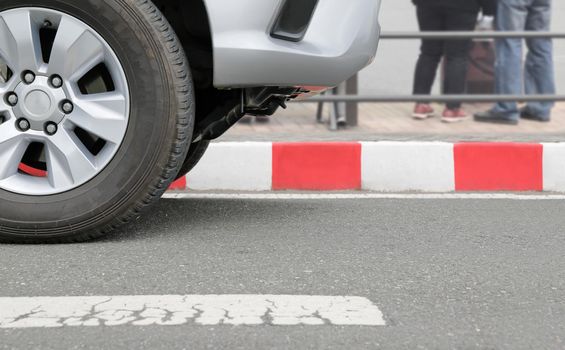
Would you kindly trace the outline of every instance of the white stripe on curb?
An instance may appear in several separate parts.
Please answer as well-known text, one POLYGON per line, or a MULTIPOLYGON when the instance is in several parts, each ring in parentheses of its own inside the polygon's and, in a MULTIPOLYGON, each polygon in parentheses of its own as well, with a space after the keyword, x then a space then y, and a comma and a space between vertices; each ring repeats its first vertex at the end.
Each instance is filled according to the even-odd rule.
POLYGON ((53 297, 30 297, 0 298, 0 328, 37 328, 85 326, 117 326, 124 325, 143 326, 156 325, 165 326, 180 325, 191 323, 202 325, 217 325, 221 324, 234 325, 343 325, 384 326, 385 322, 379 308, 366 298, 350 296, 307 296, 273 295, 156 295, 154 296, 103 296, 53 297))
POLYGON ((543 158, 543 171, 544 191, 565 192, 565 144, 559 143, 547 143, 543 145, 544 149, 543 158))
POLYGON ((244 190, 255 191, 270 190, 272 187, 272 143, 266 142, 223 142, 212 144, 198 165, 191 171, 187 177, 188 188, 196 190, 244 190))
POLYGON ((390 192, 399 191, 410 191, 415 190, 425 192, 450 192, 455 190, 453 144, 436 142, 362 142, 362 189, 369 190, 390 192))
POLYGON ((164 199, 229 199, 252 200, 337 200, 360 199, 381 199, 385 200, 389 199, 412 200, 467 200, 471 199, 480 200, 518 200, 522 201, 535 200, 565 200, 565 195, 554 195, 497 193, 461 193, 439 194, 405 194, 383 193, 277 193, 168 193, 163 196, 164 199))

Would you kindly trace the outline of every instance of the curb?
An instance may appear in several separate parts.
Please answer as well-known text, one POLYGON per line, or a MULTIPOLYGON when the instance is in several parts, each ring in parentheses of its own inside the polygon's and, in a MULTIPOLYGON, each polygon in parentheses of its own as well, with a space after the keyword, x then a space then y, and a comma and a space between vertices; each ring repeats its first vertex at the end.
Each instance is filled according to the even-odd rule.
POLYGON ((497 191, 532 191, 565 192, 565 143, 456 143, 432 142, 332 142, 312 143, 222 142, 212 144, 202 160, 190 174, 174 183, 170 190, 193 190, 204 191, 217 190, 240 191, 299 190, 318 191, 363 190, 385 192, 402 192, 409 191, 442 193, 450 192, 497 191))

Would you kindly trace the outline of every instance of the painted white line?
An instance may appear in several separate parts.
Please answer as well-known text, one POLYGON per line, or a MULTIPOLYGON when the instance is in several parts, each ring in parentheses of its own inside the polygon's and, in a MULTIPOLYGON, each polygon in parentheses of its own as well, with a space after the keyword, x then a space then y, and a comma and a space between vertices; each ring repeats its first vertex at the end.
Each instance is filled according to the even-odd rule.
POLYGON ((518 200, 522 201, 533 200, 565 200, 565 195, 539 194, 522 194, 500 193, 458 193, 436 194, 421 194, 367 193, 262 193, 167 193, 162 197, 166 199, 233 199, 256 200, 333 200, 356 199, 389 199, 412 200, 467 200, 472 199, 485 200, 518 200))
POLYGON ((379 308, 366 298, 350 296, 313 296, 267 295, 149 295, 147 296, 87 296, 65 297, 29 297, 0 298, 0 328, 40 328, 86 326, 118 326, 123 325, 144 326, 157 325, 164 326, 181 325, 189 323, 201 325, 303 325, 331 325, 384 326, 385 322, 379 308))

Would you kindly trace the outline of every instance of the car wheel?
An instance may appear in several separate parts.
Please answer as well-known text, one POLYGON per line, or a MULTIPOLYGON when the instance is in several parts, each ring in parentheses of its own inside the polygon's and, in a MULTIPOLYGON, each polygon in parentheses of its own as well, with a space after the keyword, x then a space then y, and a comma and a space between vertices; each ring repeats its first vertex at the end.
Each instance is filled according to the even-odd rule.
POLYGON ((197 165, 204 155, 209 146, 210 141, 206 140, 201 140, 191 145, 186 158, 178 174, 177 179, 181 178, 186 175, 197 165))
POLYGON ((161 196, 178 173, 190 144, 194 120, 192 83, 185 55, 171 27, 151 1, 141 0, 70 0, 27 0, 23 8, 21 0, 1 0, 0 6, 0 149, 0 241, 23 243, 50 243, 83 241, 101 236, 134 218, 161 196))

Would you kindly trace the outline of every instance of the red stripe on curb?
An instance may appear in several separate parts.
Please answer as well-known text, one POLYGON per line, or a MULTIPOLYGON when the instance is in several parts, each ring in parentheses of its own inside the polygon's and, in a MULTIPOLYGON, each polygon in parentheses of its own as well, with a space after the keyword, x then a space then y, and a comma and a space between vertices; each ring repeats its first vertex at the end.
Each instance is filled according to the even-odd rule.
POLYGON ((539 144, 493 143, 464 143, 455 145, 454 149, 455 167, 455 182, 457 191, 543 191, 543 146, 539 144))
POLYGON ((187 187, 187 183, 186 176, 184 176, 174 182, 173 182, 169 188, 169 190, 185 190, 187 187))
POLYGON ((273 190, 354 190, 361 189, 361 143, 273 143, 273 190))

